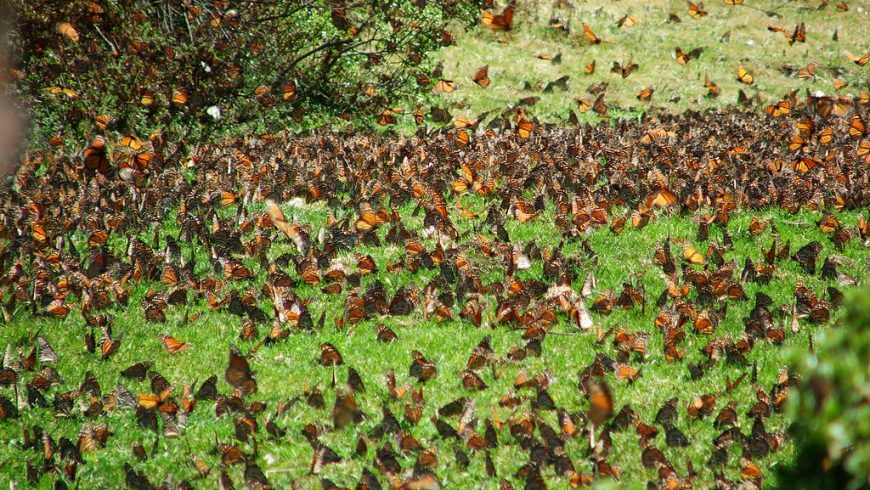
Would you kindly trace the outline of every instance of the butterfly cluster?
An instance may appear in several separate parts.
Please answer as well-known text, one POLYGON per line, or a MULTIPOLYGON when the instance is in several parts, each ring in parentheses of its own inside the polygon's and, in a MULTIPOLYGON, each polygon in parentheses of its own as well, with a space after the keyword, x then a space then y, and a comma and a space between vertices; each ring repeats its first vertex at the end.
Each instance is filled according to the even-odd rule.
POLYGON ((240 476, 251 489, 271 487, 264 448, 300 442, 311 465, 293 484, 339 488, 329 469, 354 461, 356 488, 439 488, 455 469, 479 465, 504 488, 543 488, 558 480, 578 487, 603 478, 626 478, 621 468, 631 464, 614 440, 636 439, 641 466, 654 471, 653 486, 676 487, 714 479, 722 486, 761 486, 766 473, 760 461, 788 443, 781 412, 795 379, 779 366, 759 365, 757 354, 831 322, 858 267, 842 256, 845 250, 866 250, 870 229, 865 210, 870 201, 866 101, 790 94, 765 113, 730 112, 658 116, 597 126, 540 124, 518 108, 408 135, 266 134, 196 148, 188 160, 159 138, 95 138, 76 156, 57 148, 26 155, 14 188, 3 190, 0 298, 7 323, 31 314, 64 325, 29 338, 10 339, 0 374, 0 421, 17 427, 15 441, 22 450, 22 479, 76 486, 83 466, 99 468, 99 452, 116 450, 118 434, 127 425, 141 432, 122 471, 129 487, 151 488, 170 475, 145 471, 143 462, 202 428, 188 421, 204 411, 233 435, 213 440, 211 452, 191 452, 188 487, 200 480, 231 489, 240 476), (599 285, 602 248, 589 239, 597 230, 614 240, 630 239, 652 224, 674 214, 695 222, 695 234, 662 238, 642 258, 660 282, 632 275, 615 288, 599 285), (275 385, 262 382, 270 357, 313 335, 318 345, 301 364, 329 381, 295 386, 292 399, 274 397, 275 385), (481 331, 462 367, 450 370, 441 359, 452 343, 424 348, 402 328, 408 320, 481 331), (627 387, 643 386, 653 363, 668 363, 677 377, 706 388, 675 393, 651 414, 625 394, 627 387), (349 337, 371 332, 381 350, 409 343, 408 354, 390 356, 388 370, 377 372, 325 335, 336 331, 349 337), (815 238, 783 237, 783 224, 756 216, 744 229, 731 217, 772 208, 822 215, 809 226, 815 238), (239 334, 229 346, 185 341, 201 315, 221 315, 239 334), (562 334, 586 337, 599 351, 567 372, 531 368, 569 350, 562 334), (198 349, 226 361, 201 382, 163 374, 198 349), (118 352, 131 352, 133 329, 147 328, 165 356, 115 367, 118 352), (117 374, 106 386, 89 369, 81 381, 60 375, 67 362, 114 366, 117 374), (27 418, 28 413, 80 422, 76 435, 27 418), (516 226, 533 226, 558 238, 552 243, 516 239, 516 226), (681 460, 688 446, 701 453, 715 476, 681 460), (626 312, 647 320, 604 328, 605 319, 626 312), (116 322, 113 312, 133 311, 145 327, 116 322), (448 404, 435 403, 431 386, 449 387, 448 404), (319 205, 316 220, 300 220, 295 210, 319 205), (698 427, 712 427, 719 434, 712 442, 694 436, 698 427), (784 301, 776 290, 784 277, 796 282, 784 301), (743 373, 714 383, 726 367, 743 373), (733 395, 740 389, 752 394, 751 404, 733 395))

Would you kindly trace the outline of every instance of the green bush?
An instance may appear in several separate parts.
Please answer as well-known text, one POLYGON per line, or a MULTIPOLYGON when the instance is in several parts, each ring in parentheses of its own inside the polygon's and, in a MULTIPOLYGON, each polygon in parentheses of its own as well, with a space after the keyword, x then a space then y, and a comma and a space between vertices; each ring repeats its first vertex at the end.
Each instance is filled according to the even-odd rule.
POLYGON ((373 116, 407 98, 420 98, 426 88, 417 83, 431 68, 427 53, 453 40, 448 29, 474 21, 479 14, 480 1, 442 0, 337 1, 333 0, 280 1, 186 0, 89 0, 53 1, 12 0, 16 15, 10 42, 17 67, 11 73, 18 95, 32 115, 36 144, 60 133, 75 138, 101 131, 147 136, 157 131, 167 137, 197 137, 249 130, 263 131, 310 126, 341 116, 346 119, 373 121, 373 116))
POLYGON ((787 487, 814 488, 870 488, 870 290, 865 289, 853 295, 841 326, 825 330, 815 342, 815 353, 802 353, 795 356, 794 368, 800 377, 797 388, 791 392, 789 403, 790 417, 795 421, 792 427, 792 434, 799 448, 794 465, 783 472, 787 487))

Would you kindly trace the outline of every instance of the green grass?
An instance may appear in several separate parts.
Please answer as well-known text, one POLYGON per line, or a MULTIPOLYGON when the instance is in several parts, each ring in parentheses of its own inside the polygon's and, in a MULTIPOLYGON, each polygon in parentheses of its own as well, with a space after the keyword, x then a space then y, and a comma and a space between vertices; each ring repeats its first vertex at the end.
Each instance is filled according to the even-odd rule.
MULTIPOLYGON (((476 397, 480 420, 498 415, 502 420, 529 410, 527 403, 514 410, 499 408, 498 399, 508 391, 521 368, 531 375, 548 369, 556 379, 549 392, 558 405, 577 411, 587 405, 577 387, 577 373, 599 354, 617 355, 610 339, 600 346, 591 332, 581 332, 562 316, 544 342, 543 355, 518 364, 507 362, 480 373, 491 388, 478 394, 462 389, 457 375, 477 342, 488 334, 498 355, 522 343, 519 331, 503 327, 478 329, 458 318, 442 323, 424 319, 418 311, 406 318, 387 317, 365 320, 350 330, 338 331, 331 320, 343 311, 343 303, 311 287, 298 290, 301 297, 314 296, 309 308, 315 321, 325 313, 325 328, 315 334, 295 333, 276 345, 263 347, 250 360, 261 390, 250 399, 267 403, 266 414, 313 385, 323 390, 328 409, 316 410, 298 402, 274 421, 289 432, 282 441, 258 434, 258 462, 273 485, 284 488, 294 479, 306 488, 318 486, 320 476, 353 487, 363 467, 370 467, 376 442, 369 440, 369 454, 364 459, 352 456, 357 441, 381 421, 380 406, 385 402, 400 419, 405 401, 389 401, 382 376, 394 370, 400 385, 413 381, 407 376, 412 350, 419 350, 438 365, 439 376, 423 386, 427 406, 419 426, 402 425, 425 446, 436 445, 444 486, 465 489, 486 479, 482 456, 474 456, 467 470, 442 470, 451 467, 453 442, 440 441, 429 419, 436 409, 460 396, 476 397), (299 432, 309 422, 320 422, 329 427, 334 392, 330 387, 333 371, 316 363, 321 342, 332 342, 344 356, 346 365, 337 369, 339 383, 346 379, 347 365, 359 370, 367 390, 356 397, 367 418, 361 425, 325 433, 321 440, 346 458, 346 462, 326 467, 321 475, 308 475, 312 451, 299 432), (393 328, 400 338, 392 344, 377 343, 373 327, 380 322, 393 328)), ((806 349, 811 325, 802 321, 800 335, 788 333, 783 348, 762 342, 748 356, 749 366, 732 365, 720 360, 701 380, 691 381, 685 363, 669 364, 662 356, 662 338, 652 325, 657 312, 653 301, 665 285, 658 268, 652 265, 652 250, 666 238, 692 240, 702 251, 706 244, 694 241, 696 228, 690 216, 663 215, 640 231, 626 229, 619 237, 602 227, 588 237, 598 259, 579 259, 577 291, 588 272, 598 279, 596 294, 610 288, 618 293, 624 280, 635 275, 642 277, 648 295, 645 314, 637 307, 605 316, 592 313, 596 325, 651 333, 648 357, 631 365, 643 368, 643 376, 632 385, 608 375, 617 410, 629 403, 648 424, 664 401, 676 395, 680 400, 678 426, 694 443, 686 449, 667 449, 661 434, 655 441, 682 476, 692 460, 702 486, 712 485, 712 474, 704 469, 716 432, 708 421, 692 421, 683 410, 691 396, 719 392, 717 410, 731 399, 740 401, 740 429, 746 434, 752 423, 743 413, 756 395, 748 380, 733 393, 724 394, 726 377, 734 379, 758 363, 758 385, 767 391, 785 362, 785 349, 806 349)), ((76 311, 63 320, 33 317, 20 311, 3 331, 12 351, 27 353, 38 334, 49 340, 61 358, 56 367, 64 381, 53 392, 77 388, 87 370, 93 372, 105 392, 112 389, 126 366, 148 359, 180 392, 181 386, 218 374, 220 392, 230 390, 222 375, 229 345, 240 345, 245 352, 254 345, 237 340, 241 319, 225 312, 211 311, 203 300, 192 300, 186 308, 170 308, 165 325, 147 324, 139 304, 147 288, 162 286, 142 284, 134 288, 129 308, 113 308, 115 334, 123 338, 119 352, 104 362, 84 349, 86 326, 76 311), (162 332, 191 343, 190 349, 174 356, 166 352, 157 336, 162 332), (184 324, 185 312, 203 314, 195 322, 184 324)), ((36 452, 21 453, 21 429, 38 423, 58 439, 62 434, 74 441, 83 422, 107 423, 113 433, 106 448, 86 455, 77 482, 86 487, 118 487, 124 479, 123 464, 131 459, 130 444, 138 440, 150 451, 155 435, 135 426, 135 417, 130 410, 116 410, 93 421, 56 418, 50 410, 23 410, 20 420, 0 423, 0 438, 8 442, 0 449, 0 464, 7 478, 23 483, 25 461, 41 464, 36 452)), ((213 486, 220 471, 214 441, 233 442, 232 417, 215 418, 212 402, 200 402, 178 440, 160 439, 156 454, 133 465, 156 483, 168 477, 188 480, 199 486, 213 486), (207 462, 213 472, 203 479, 191 464, 192 454, 207 462)), ((782 241, 791 240, 793 249, 815 238, 824 244, 822 258, 835 251, 814 224, 822 215, 811 211, 789 216, 771 208, 758 216, 776 223, 782 241)), ((610 461, 622 467, 622 484, 640 485, 657 477, 656 470, 642 468, 636 434, 630 429, 613 434, 614 449, 610 461)), ((745 285, 748 297, 761 290, 773 297, 775 307, 792 304, 795 284, 800 281, 820 293, 830 282, 805 277, 791 260, 781 263, 770 286, 745 285)), ((690 331, 685 346, 687 363, 701 360, 700 348, 711 338, 740 335, 753 300, 740 303, 730 302, 727 316, 710 338, 690 331)), ((769 230, 759 237, 748 233, 749 213, 738 213, 728 227, 735 243, 724 259, 761 258, 761 249, 772 241, 769 230)), ((553 248, 560 235, 546 212, 539 220, 527 223, 509 221, 507 229, 513 241, 553 248)), ((527 459, 518 447, 504 444, 510 438, 507 427, 498 432, 503 446, 490 452, 500 477, 511 477, 527 459)), ((841 270, 860 279, 866 272, 867 248, 853 239, 841 254, 850 260, 841 270)), ((419 273, 379 274, 391 295, 399 285, 414 281, 421 286, 438 273, 424 270, 419 273)), ((322 207, 284 208, 315 232, 326 223, 322 207)), ((390 246, 358 248, 357 253, 371 253, 381 271, 402 254, 390 246)), ((790 460, 792 443, 756 463, 772 478, 773 468, 790 460)), ((581 438, 569 440, 565 447, 580 472, 592 472, 583 464, 587 441, 581 438)), ((737 446, 733 447, 725 475, 739 480, 737 446)), ((488 203, 479 198, 463 198, 465 207, 484 214, 488 203)), ((411 231, 422 225, 407 206, 399 211, 411 231)), ((531 269, 517 273, 522 278, 542 279, 541 261, 536 261, 531 269)), ((581 256, 579 242, 571 240, 562 251, 569 260, 581 256)), ((777 414, 767 420, 767 431, 784 430, 786 420, 777 414)), ((134 393, 149 393, 148 382, 121 381, 134 393)), ((291 249, 285 241, 278 241, 269 255, 272 259, 291 249)), ((850 212, 839 215, 845 227, 854 226, 857 217, 850 212)), ((472 228, 473 221, 455 218, 461 233, 472 228)), ((229 469, 235 482, 244 482, 241 466, 229 469)), ((554 414, 542 412, 541 418, 558 428, 554 414)), ((403 466, 411 466, 416 456, 409 454, 399 459, 403 466)), ((710 239, 722 238, 714 225, 710 239)), ((552 482, 566 486, 565 478, 555 477, 552 482)), ((484 324, 493 324, 491 307, 484 324)), ((363 290, 375 277, 364 277, 363 290)), ((52 478, 44 477, 40 485, 48 486, 52 478)), ((787 324, 791 317, 781 316, 777 320, 787 324)))
MULTIPOLYGON (((845 57, 845 50, 859 56, 867 52, 866 39, 870 38, 870 6, 865 2, 847 2, 850 10, 840 13, 833 2, 820 9, 821 2, 768 1, 746 0, 742 6, 729 6, 718 0, 703 2, 708 15, 697 19, 690 18, 685 0, 563 1, 519 1, 512 32, 492 32, 481 24, 469 32, 458 35, 458 43, 437 53, 444 66, 443 78, 456 81, 456 91, 441 95, 455 115, 475 116, 485 111, 502 110, 506 103, 517 104, 521 97, 539 96, 541 100, 527 111, 545 121, 565 121, 569 109, 577 111, 576 98, 596 99, 586 91, 589 86, 603 82, 609 84, 605 99, 617 115, 633 115, 656 107, 671 111, 697 110, 735 105, 740 88, 751 98, 757 95, 760 104, 772 104, 791 90, 837 93, 832 84, 836 77, 850 83, 839 95, 867 93, 870 65, 858 66, 845 57), (790 34, 801 21, 806 25, 806 42, 790 44, 784 34, 767 30, 768 25, 782 27, 790 34), (680 46, 684 52, 703 46, 704 52, 684 66, 676 63, 675 48, 680 46), (640 65, 626 80, 610 71, 614 60, 624 65, 632 60, 640 65), (488 65, 492 84, 484 90, 471 81, 474 73, 483 65, 488 65), (755 83, 749 87, 736 81, 736 71, 741 64, 754 75, 755 83), (570 76, 568 90, 542 91, 547 84, 563 76, 570 76), (815 78, 801 79, 793 73, 811 63, 817 63, 815 78), (706 97, 705 75, 719 85, 721 93, 718 98, 706 97), (605 43, 591 44, 580 27, 585 22, 605 43), (656 89, 651 102, 641 102, 635 96, 647 85, 656 89), (618 27, 617 21, 627 14, 636 17, 641 23, 632 27, 618 27), (553 17, 570 27, 570 34, 548 26, 553 17), (561 63, 538 59, 538 55, 554 56, 561 53, 561 63), (592 75, 585 74, 584 67, 594 60, 597 67, 592 75), (679 15, 682 23, 667 22, 670 12, 679 15), (836 30, 839 41, 831 39, 836 30), (532 90, 523 89, 527 82, 532 90)), ((596 119, 590 110, 587 118, 596 119)))

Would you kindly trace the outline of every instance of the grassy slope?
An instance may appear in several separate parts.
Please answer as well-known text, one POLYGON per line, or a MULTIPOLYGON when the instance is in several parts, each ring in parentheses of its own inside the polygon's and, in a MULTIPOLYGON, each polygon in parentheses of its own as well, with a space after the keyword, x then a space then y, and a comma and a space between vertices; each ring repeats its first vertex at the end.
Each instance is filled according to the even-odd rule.
POLYGON ((838 12, 833 1, 825 9, 817 9, 822 2, 768 1, 748 0, 741 6, 732 7, 717 0, 704 2, 708 15, 696 20, 689 16, 685 0, 621 1, 540 0, 520 2, 514 18, 515 30, 496 34, 481 26, 459 37, 457 44, 439 52, 444 65, 444 78, 455 80, 457 89, 443 98, 457 108, 454 113, 472 116, 487 110, 499 109, 526 96, 541 96, 541 101, 529 111, 545 120, 564 120, 568 109, 576 109, 575 98, 592 96, 584 92, 589 85, 608 81, 607 102, 633 112, 647 110, 650 104, 672 110, 719 108, 736 103, 740 87, 751 97, 756 94, 770 105, 792 89, 835 92, 831 82, 838 77, 851 84, 840 92, 855 94, 869 90, 867 69, 850 62, 842 53, 865 54, 870 36, 870 3, 848 1, 849 11, 838 12), (767 31, 768 24, 784 28, 790 33, 800 21, 806 24, 807 42, 790 45, 783 34, 767 31), (795 71, 811 63, 817 63, 816 79, 799 79, 780 70, 790 64, 795 71), (631 59, 640 65, 626 80, 610 72, 613 62, 627 63, 631 59), (686 52, 701 46, 704 53, 684 66, 676 63, 675 48, 679 46, 686 52), (487 64, 492 82, 488 89, 479 88, 471 79, 478 68, 487 64), (568 91, 541 92, 544 85, 564 75, 570 76, 568 91), (755 84, 748 87, 735 80, 740 63, 755 76, 755 84), (607 43, 591 45, 580 26, 585 22, 607 43), (717 98, 706 98, 705 75, 718 84, 722 94, 717 98), (647 85, 656 89, 651 103, 637 101, 636 94, 647 85), (568 34, 548 27, 549 20, 555 17, 571 27, 568 34), (617 27, 617 21, 627 14, 641 21, 634 27, 617 27), (562 53, 561 64, 535 58, 540 54, 552 56, 562 53), (595 74, 586 75, 583 68, 595 59, 595 74), (679 23, 667 23, 669 13, 676 13, 683 21, 679 23), (762 10, 774 10, 780 17, 767 16, 762 10), (522 90, 527 81, 537 90, 522 90), (727 33, 731 33, 727 42, 720 39, 727 33), (839 42, 831 40, 836 30, 839 42))

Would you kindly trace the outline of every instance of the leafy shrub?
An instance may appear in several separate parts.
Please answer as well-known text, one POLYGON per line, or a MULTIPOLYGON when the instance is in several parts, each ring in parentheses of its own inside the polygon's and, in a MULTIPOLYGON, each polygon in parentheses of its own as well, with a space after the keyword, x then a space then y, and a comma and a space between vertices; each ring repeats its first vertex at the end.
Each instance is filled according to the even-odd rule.
POLYGON ((794 465, 783 473, 788 487, 814 488, 870 488, 870 289, 854 294, 841 327, 824 330, 815 343, 815 353, 803 353, 796 357, 794 366, 801 379, 797 388, 790 397, 790 416, 795 422, 791 429, 799 448, 794 465))
POLYGON ((46 1, 12 0, 17 13, 11 43, 17 64, 12 73, 19 95, 30 110, 36 129, 36 143, 64 130, 73 138, 98 130, 147 135, 157 131, 170 136, 200 136, 239 129, 268 130, 315 124, 337 115, 349 118, 377 113, 405 98, 418 94, 417 76, 428 72, 426 53, 453 40, 447 28, 474 20, 479 13, 477 1, 449 0, 330 1, 130 0, 119 2, 100 0, 46 1))

